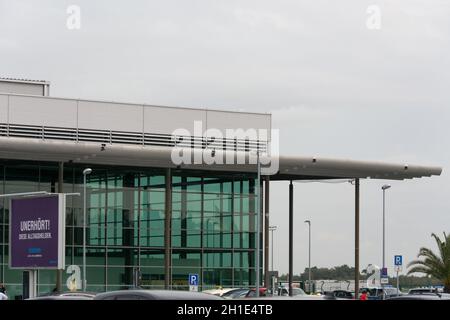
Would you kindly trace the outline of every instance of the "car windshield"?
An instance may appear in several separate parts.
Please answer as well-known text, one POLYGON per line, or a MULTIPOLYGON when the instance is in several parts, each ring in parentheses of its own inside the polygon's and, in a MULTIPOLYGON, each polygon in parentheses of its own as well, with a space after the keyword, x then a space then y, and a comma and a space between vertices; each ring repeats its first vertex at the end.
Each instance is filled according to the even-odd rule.
POLYGON ((222 297, 227 298, 236 298, 244 295, 250 290, 246 289, 234 289, 236 290, 232 290, 222 295, 222 297))

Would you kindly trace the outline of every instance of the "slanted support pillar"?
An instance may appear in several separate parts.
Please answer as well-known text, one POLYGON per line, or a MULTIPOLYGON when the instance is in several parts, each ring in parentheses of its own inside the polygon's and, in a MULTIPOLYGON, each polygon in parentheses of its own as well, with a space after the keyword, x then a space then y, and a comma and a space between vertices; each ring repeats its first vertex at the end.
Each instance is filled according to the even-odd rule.
MULTIPOLYGON (((63 162, 59 162, 58 169, 58 193, 63 193, 63 184, 64 176, 63 178, 64 172, 64 164, 63 162)), ((59 269, 57 269, 56 272, 56 291, 58 292, 62 291, 62 276, 63 270, 59 269)))
POLYGON ((165 251, 164 260, 165 282, 165 289, 170 289, 171 285, 171 277, 172 279, 171 270, 171 229, 172 207, 172 173, 170 168, 166 169, 165 182, 165 211, 164 234, 164 241, 165 251))
MULTIPOLYGON (((270 183, 269 176, 266 176, 264 183, 264 221, 264 274, 265 278, 264 283, 266 288, 271 287, 271 281, 269 273, 269 199, 270 193, 269 187, 270 183)), ((273 293, 273 287, 272 290, 273 293)))
POLYGON ((360 205, 360 181, 358 177, 356 180, 355 178, 355 287, 355 299, 358 300, 359 298, 359 227, 360 205))
POLYGON ((293 184, 291 179, 289 187, 289 296, 292 296, 293 294, 292 281, 293 283, 293 184))

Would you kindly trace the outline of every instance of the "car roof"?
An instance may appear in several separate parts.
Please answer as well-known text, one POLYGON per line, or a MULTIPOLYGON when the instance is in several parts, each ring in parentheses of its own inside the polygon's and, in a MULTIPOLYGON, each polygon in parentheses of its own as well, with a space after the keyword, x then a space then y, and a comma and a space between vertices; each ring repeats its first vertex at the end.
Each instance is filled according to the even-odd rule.
POLYGON ((213 289, 203 290, 202 292, 204 293, 216 295, 222 295, 226 293, 234 290, 239 288, 222 288, 218 289, 213 289))
POLYGON ((91 300, 95 297, 91 296, 86 296, 80 295, 76 296, 72 295, 49 295, 47 296, 42 296, 26 299, 29 300, 91 300))
POLYGON ((109 297, 121 295, 136 296, 145 297, 151 300, 222 300, 222 298, 215 295, 199 292, 180 291, 174 290, 116 290, 118 291, 113 291, 101 293, 97 294, 94 298, 96 300, 100 300, 109 297))
POLYGON ((389 300, 441 300, 441 298, 437 295, 411 295, 407 294, 409 295, 403 295, 390 298, 386 299, 389 300))

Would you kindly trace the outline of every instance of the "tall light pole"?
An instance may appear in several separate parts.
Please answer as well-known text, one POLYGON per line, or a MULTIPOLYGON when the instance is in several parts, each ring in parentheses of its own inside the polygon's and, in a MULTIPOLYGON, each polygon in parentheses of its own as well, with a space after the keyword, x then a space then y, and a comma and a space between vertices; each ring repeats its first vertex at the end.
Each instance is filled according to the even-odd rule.
MULTIPOLYGON (((274 248, 274 243, 273 230, 274 232, 277 228, 277 226, 269 226, 269 230, 271 233, 272 246, 271 251, 271 270, 273 273, 274 269, 274 264, 273 262, 274 256, 273 252, 274 248)), ((271 283, 272 295, 274 295, 275 287, 274 280, 274 276, 272 272, 271 283)), ((267 285, 266 286, 267 288, 267 285)))
POLYGON ((86 291, 87 282, 86 271, 86 229, 87 225, 86 204, 86 176, 92 173, 92 169, 88 168, 87 168, 83 170, 83 283, 82 285, 83 291, 86 291))
MULTIPOLYGON (((384 185, 382 186, 383 196, 383 239, 382 258, 382 270, 384 271, 386 266, 385 263, 385 191, 391 187, 390 185, 384 185)), ((384 284, 382 285, 383 289, 383 299, 385 298, 384 289, 384 284)))
POLYGON ((308 276, 309 280, 308 281, 308 290, 310 295, 311 293, 311 222, 312 221, 308 220, 303 221, 308 224, 309 234, 309 245, 308 256, 309 254, 308 271, 309 275, 308 276))
POLYGON ((269 231, 271 231, 272 248, 271 249, 271 271, 274 271, 274 265, 273 261, 274 257, 273 253, 274 247, 274 242, 273 231, 277 230, 277 226, 269 226, 269 231))

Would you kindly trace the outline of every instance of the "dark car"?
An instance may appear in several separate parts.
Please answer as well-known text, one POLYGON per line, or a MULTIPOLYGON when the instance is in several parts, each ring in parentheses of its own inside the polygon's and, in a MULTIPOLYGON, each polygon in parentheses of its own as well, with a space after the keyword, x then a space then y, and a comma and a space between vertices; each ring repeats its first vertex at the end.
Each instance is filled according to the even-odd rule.
POLYGON ((436 288, 414 288, 409 290, 408 294, 424 294, 430 293, 434 294, 439 293, 438 289, 436 288))
POLYGON ((26 299, 29 300, 93 300, 96 294, 91 292, 77 291, 73 292, 64 292, 45 294, 37 297, 26 299))
POLYGON ((325 295, 326 296, 338 299, 354 299, 354 296, 352 292, 345 290, 336 290, 332 291, 328 291, 324 293, 325 295))
MULTIPOLYGON (((280 287, 279 289, 278 287, 277 294, 279 296, 289 296, 289 288, 285 287, 280 287)), ((306 296, 306 294, 303 289, 295 287, 293 287, 292 290, 293 296, 301 295, 302 296, 306 296)))
POLYGON ((401 294, 397 289, 397 288, 392 287, 388 287, 380 288, 382 287, 378 288, 360 288, 359 292, 360 294, 364 291, 365 291, 369 294, 368 299, 371 300, 379 300, 386 299, 398 296, 402 295, 401 294))
MULTIPOLYGON (((254 288, 252 289, 250 289, 245 296, 245 298, 251 298, 256 297, 256 289, 254 288)), ((267 296, 267 288, 265 288, 261 287, 260 289, 259 287, 259 296, 262 297, 267 296)))
POLYGON ((205 293, 197 292, 182 291, 160 290, 119 290, 117 291, 113 291, 101 293, 97 294, 94 298, 94 300, 224 300, 220 297, 215 295, 205 293))
POLYGON ((386 300, 450 300, 450 295, 441 294, 437 293, 438 294, 432 293, 424 293, 420 294, 408 294, 389 298, 386 300))
POLYGON ((42 296, 26 299, 29 300, 93 300, 93 297, 79 296, 64 296, 51 295, 47 296, 42 296))

